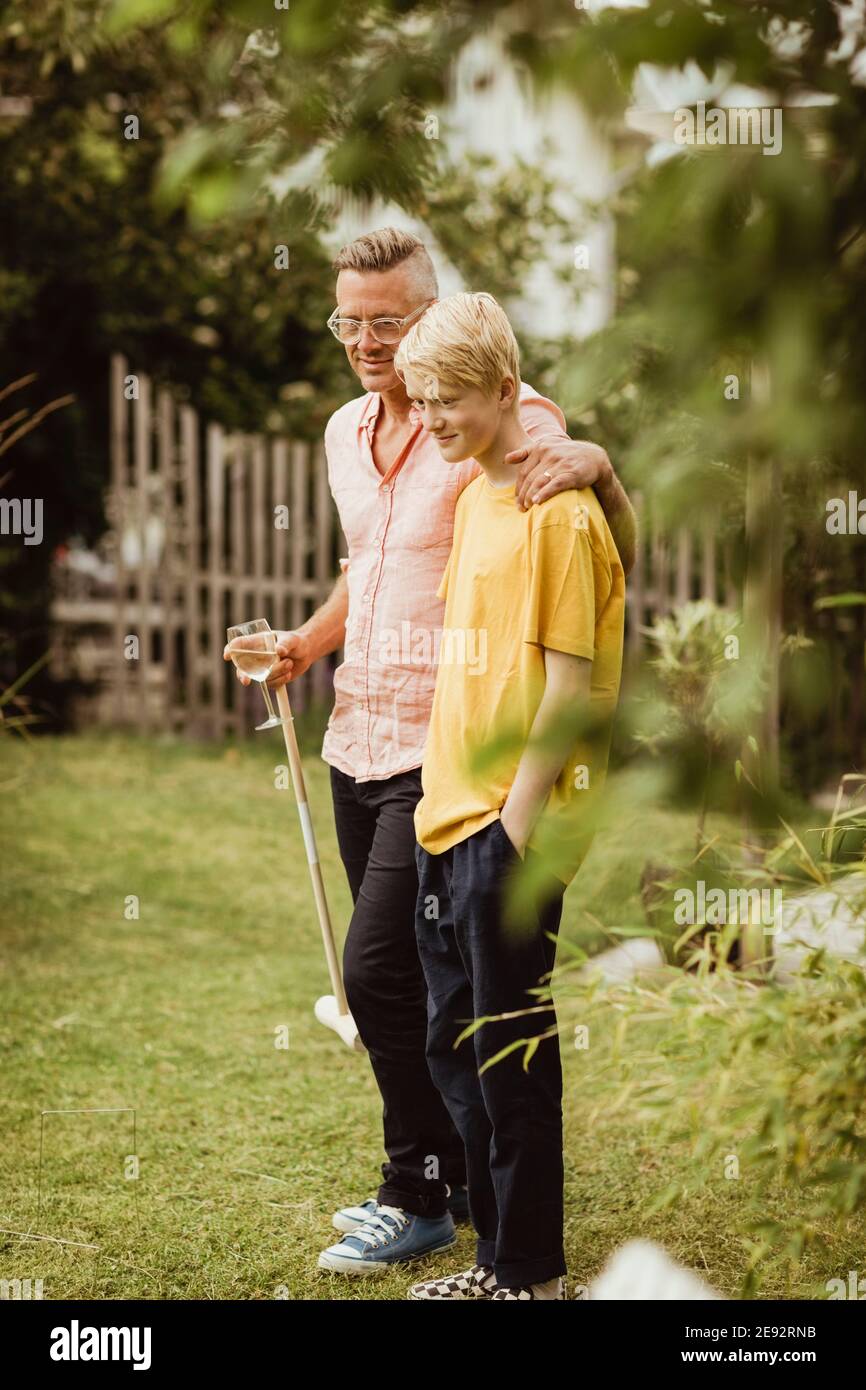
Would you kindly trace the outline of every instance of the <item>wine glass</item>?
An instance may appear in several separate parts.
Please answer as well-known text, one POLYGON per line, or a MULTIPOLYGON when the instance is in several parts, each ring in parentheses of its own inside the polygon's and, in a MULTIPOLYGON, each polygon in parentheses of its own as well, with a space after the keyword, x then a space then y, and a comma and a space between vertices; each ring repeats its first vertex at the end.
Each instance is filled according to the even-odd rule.
POLYGON ((276 648, 276 634, 271 630, 268 620, 257 619, 227 628, 227 635, 230 657, 237 670, 260 683, 268 712, 268 719, 256 727, 256 732, 281 726, 284 720, 275 713, 266 680, 277 661, 276 648))

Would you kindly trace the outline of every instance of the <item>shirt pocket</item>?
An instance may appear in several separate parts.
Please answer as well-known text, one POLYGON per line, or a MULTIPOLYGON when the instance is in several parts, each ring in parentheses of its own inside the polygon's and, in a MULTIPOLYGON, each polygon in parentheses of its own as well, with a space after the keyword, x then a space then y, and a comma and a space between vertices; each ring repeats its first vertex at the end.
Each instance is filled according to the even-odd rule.
POLYGON ((405 508, 398 521, 398 541, 409 549, 424 551, 441 551, 446 559, 453 539, 455 507, 460 493, 454 481, 441 486, 407 486, 405 498, 405 508))

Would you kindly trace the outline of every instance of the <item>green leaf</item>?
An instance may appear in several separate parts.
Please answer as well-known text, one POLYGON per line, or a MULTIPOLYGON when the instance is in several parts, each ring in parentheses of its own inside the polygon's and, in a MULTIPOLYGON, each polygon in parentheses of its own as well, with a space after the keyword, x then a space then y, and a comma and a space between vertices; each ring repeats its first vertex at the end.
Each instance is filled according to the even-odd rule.
POLYGON ((155 22, 174 12, 176 7, 176 0, 116 0, 103 21, 106 34, 116 37, 137 26, 155 22))
POLYGON ((825 596, 815 601, 814 606, 815 611, 844 607, 859 606, 866 604, 866 593, 856 592, 848 592, 835 595, 825 596))

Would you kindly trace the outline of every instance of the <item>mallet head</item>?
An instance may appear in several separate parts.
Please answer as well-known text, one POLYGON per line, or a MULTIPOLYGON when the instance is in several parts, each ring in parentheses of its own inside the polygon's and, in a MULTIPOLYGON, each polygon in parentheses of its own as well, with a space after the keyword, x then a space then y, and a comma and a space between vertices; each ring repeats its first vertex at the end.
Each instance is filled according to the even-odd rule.
POLYGON ((360 1053, 365 1053, 366 1049, 359 1036, 357 1027, 351 1013, 339 1013, 337 1001, 334 995, 325 995, 316 1000, 313 1012, 320 1023, 336 1032, 346 1046, 360 1053))

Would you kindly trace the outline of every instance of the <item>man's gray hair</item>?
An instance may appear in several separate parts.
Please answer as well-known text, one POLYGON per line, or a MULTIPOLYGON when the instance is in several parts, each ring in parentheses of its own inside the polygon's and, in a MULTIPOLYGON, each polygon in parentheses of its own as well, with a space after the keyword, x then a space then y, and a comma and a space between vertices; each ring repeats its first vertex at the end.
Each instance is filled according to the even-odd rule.
POLYGON ((389 227, 359 236, 342 248, 332 263, 335 271, 350 270, 361 272, 387 270, 407 262, 413 274, 419 293, 426 298, 436 298, 438 294, 437 279, 433 263, 423 242, 413 234, 389 227))

